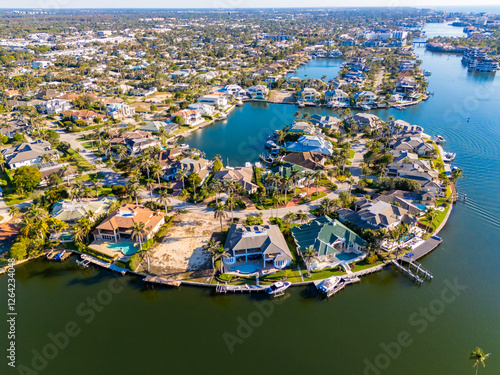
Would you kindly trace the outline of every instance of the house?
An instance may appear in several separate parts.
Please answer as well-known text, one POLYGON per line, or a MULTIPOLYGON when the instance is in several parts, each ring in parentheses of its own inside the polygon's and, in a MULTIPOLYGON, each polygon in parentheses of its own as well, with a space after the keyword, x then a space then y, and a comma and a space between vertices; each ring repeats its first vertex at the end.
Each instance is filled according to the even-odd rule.
POLYGON ((131 204, 126 204, 118 209, 105 219, 102 223, 98 225, 93 233, 96 240, 109 241, 117 242, 121 240, 131 239, 132 229, 136 223, 144 223, 145 234, 140 239, 144 242, 152 238, 157 231, 165 224, 165 214, 160 211, 153 211, 139 205, 131 204))
POLYGON ((140 153, 149 148, 161 147, 161 143, 160 141, 156 139, 146 138, 135 138, 133 139, 127 139, 126 141, 126 145, 129 150, 131 156, 140 153))
POLYGON ((33 69, 44 69, 46 68, 54 65, 52 62, 48 61, 35 61, 32 66, 33 69))
POLYGON ((212 178, 224 181, 233 181, 240 184, 240 185, 247 193, 251 194, 257 192, 258 186, 252 182, 253 174, 253 169, 245 167, 237 167, 229 169, 217 171, 212 178))
POLYGON ((395 202, 408 211, 412 215, 417 216, 421 214, 425 211, 425 208, 422 208, 423 205, 429 206, 434 206, 436 202, 436 196, 431 193, 422 193, 412 192, 401 190, 392 190, 380 195, 376 196, 376 200, 380 200, 385 202, 394 204, 395 202))
POLYGON ((70 163, 60 163, 56 161, 51 161, 32 165, 36 168, 41 172, 42 178, 38 186, 47 186, 50 181, 49 176, 53 174, 56 174, 65 179, 65 181, 70 180, 77 177, 77 173, 75 169, 68 164, 70 163))
POLYGON ((355 203, 355 211, 364 222, 368 223, 373 228, 379 229, 381 228, 392 229, 404 222, 410 225, 416 225, 416 219, 409 214, 408 210, 380 200, 375 200, 371 201, 364 198, 362 198, 355 203))
POLYGON ((0 134, 7 137, 12 138, 14 137, 15 133, 20 133, 27 132, 31 128, 30 127, 26 121, 22 119, 16 119, 18 120, 13 120, 3 123, 0 127, 0 134))
POLYGON ((417 93, 416 91, 419 86, 419 83, 415 81, 415 78, 411 76, 402 76, 404 77, 400 77, 396 83, 395 88, 395 92, 404 94, 405 97, 409 98, 413 97, 418 94, 417 93))
POLYGON ((415 159, 410 161, 406 159, 396 162, 389 163, 387 166, 386 176, 391 177, 398 177, 416 180, 438 181, 439 173, 431 167, 429 161, 425 160, 415 159))
POLYGON ((356 102, 357 105, 372 105, 376 104, 376 103, 378 96, 374 93, 370 91, 362 91, 354 94, 354 98, 356 102))
POLYGON ((350 101, 349 94, 348 94, 342 90, 338 89, 334 89, 336 90, 330 90, 325 92, 325 99, 327 103, 328 106, 333 107, 347 107, 350 105, 350 101))
POLYGON ((229 96, 234 96, 238 98, 242 98, 246 97, 247 93, 246 92, 241 86, 233 84, 231 84, 225 86, 218 91, 229 96))
POLYGON ((242 266, 246 269, 250 264, 255 268, 255 272, 262 270, 277 270, 285 268, 292 262, 293 258, 286 242, 278 226, 274 225, 268 225, 247 227, 240 224, 232 224, 229 230, 227 238, 224 246, 227 256, 223 257, 224 272, 238 272, 242 266))
POLYGON ((427 143, 425 140, 418 136, 410 136, 399 139, 391 139, 388 143, 394 150, 403 151, 413 152, 421 156, 432 156, 436 151, 434 147, 431 143, 427 143))
POLYGON ((328 267, 334 267, 344 261, 348 263, 358 261, 366 255, 362 252, 369 244, 355 233, 340 222, 327 216, 322 216, 306 224, 292 228, 291 233, 297 246, 297 250, 302 254, 309 248, 313 248, 315 253, 316 258, 311 266, 312 269, 320 269, 328 267))
POLYGON ((82 201, 66 200, 62 200, 54 204, 50 213, 52 217, 72 225, 76 224, 80 219, 86 216, 90 211, 94 216, 89 219, 93 220, 101 215, 106 214, 111 205, 118 201, 113 197, 100 197, 100 198, 82 201))
POLYGON ((262 85, 254 85, 256 86, 252 86, 247 89, 248 96, 253 99, 267 99, 269 93, 269 89, 266 86, 262 85))
POLYGON ((183 70, 176 71, 172 73, 171 72, 171 77, 175 79, 175 78, 180 79, 189 77, 191 75, 196 74, 196 70, 192 69, 181 69, 183 70))
POLYGON ((169 134, 173 133, 174 132, 179 129, 179 125, 175 123, 171 122, 157 121, 150 121, 144 126, 140 128, 140 130, 149 132, 154 133, 158 133, 161 129, 165 129, 165 131, 169 134))
POLYGON ((123 103, 109 103, 106 107, 106 115, 112 117, 110 118, 117 119, 131 117, 135 114, 135 109, 123 103))
POLYGON ((203 118, 199 111, 188 109, 184 109, 171 114, 171 118, 173 119, 178 116, 182 118, 185 124, 190 125, 195 125, 201 122, 203 122, 203 118))
POLYGON ((198 111, 201 115, 209 116, 213 116, 216 112, 215 108, 211 105, 197 102, 199 103, 188 104, 188 109, 194 110, 198 111))
POLYGON ((134 139, 148 138, 151 137, 151 132, 141 131, 135 130, 137 131, 129 131, 121 132, 118 130, 113 130, 109 132, 110 137, 108 141, 111 145, 118 145, 118 144, 126 146, 128 141, 134 139))
POLYGON ((293 152, 304 152, 313 151, 324 155, 331 156, 333 152, 333 147, 331 143, 320 136, 303 135, 295 142, 288 142, 285 146, 286 151, 293 152))
POLYGON ((318 133, 318 129, 313 125, 310 124, 306 122, 294 122, 288 132, 289 133, 304 133, 312 135, 316 133, 318 133))
POLYGON ((342 120, 336 117, 332 116, 324 116, 316 114, 312 116, 311 115, 310 121, 316 126, 320 128, 324 128, 329 129, 335 131, 339 130, 340 127, 342 123, 342 120))
POLYGON ((84 121, 88 123, 93 121, 96 118, 105 118, 105 116, 97 113, 91 110, 69 110, 62 112, 62 115, 66 117, 70 117, 72 121, 76 121, 79 120, 84 121))
POLYGON ((358 113, 350 117, 349 121, 354 124, 355 124, 361 129, 367 126, 372 130, 376 129, 377 128, 381 125, 381 121, 380 120, 376 115, 367 113, 358 113))
POLYGON ((323 170, 324 168, 325 156, 319 153, 315 152, 294 152, 290 153, 283 157, 282 161, 292 164, 297 165, 305 169, 312 170, 323 170))
POLYGON ((206 103, 208 104, 217 105, 221 107, 224 107, 228 105, 228 102, 226 97, 222 95, 212 94, 208 94, 210 95, 204 95, 199 97, 198 100, 199 103, 206 103))
POLYGON ((52 159, 59 159, 60 153, 56 150, 52 150, 49 142, 42 140, 38 140, 30 143, 22 143, 15 146, 2 149, 1 152, 4 155, 6 162, 10 169, 16 169, 20 167, 40 163, 44 160, 44 155, 52 159))
POLYGON ((42 107, 44 112, 50 115, 57 114, 61 113, 70 109, 72 106, 69 100, 63 99, 52 99, 47 101, 40 107, 42 107))
POLYGON ((316 89, 312 88, 303 88, 303 89, 299 91, 298 96, 299 100, 305 101, 308 102, 315 103, 321 99, 321 93, 319 93, 316 89))
POLYGON ((423 127, 416 125, 412 125, 407 122, 403 120, 392 120, 394 121, 390 121, 388 125, 390 129, 392 134, 399 135, 404 134, 408 134, 420 136, 422 135, 424 130, 423 127))
POLYGON ((35 96, 36 99, 44 100, 48 100, 56 98, 60 96, 61 94, 55 90, 51 89, 47 89, 49 90, 44 90, 37 93, 35 96))

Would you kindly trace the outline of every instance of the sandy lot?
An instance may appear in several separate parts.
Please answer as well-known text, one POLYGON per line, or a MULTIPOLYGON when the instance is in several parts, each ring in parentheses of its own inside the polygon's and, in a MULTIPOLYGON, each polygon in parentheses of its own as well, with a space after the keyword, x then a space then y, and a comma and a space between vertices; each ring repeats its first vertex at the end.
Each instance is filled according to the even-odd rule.
POLYGON ((172 227, 168 231, 167 235, 161 239, 159 244, 151 253, 151 272, 160 275, 168 276, 175 279, 199 278, 211 274, 212 264, 211 255, 202 248, 211 238, 213 233, 220 231, 220 224, 211 215, 207 215, 194 213, 185 213, 177 216, 172 227))
POLYGON ((279 91, 274 90, 270 91, 269 101, 277 103, 293 103, 296 101, 294 97, 293 92, 289 91, 284 91, 286 90, 280 91, 279 91))

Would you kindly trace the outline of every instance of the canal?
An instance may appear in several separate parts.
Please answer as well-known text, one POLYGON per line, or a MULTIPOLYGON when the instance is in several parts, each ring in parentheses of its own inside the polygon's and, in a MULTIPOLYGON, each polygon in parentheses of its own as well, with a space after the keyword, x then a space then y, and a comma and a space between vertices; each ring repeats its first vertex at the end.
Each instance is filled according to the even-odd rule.
MULTIPOLYGON (((465 178, 459 181, 459 191, 468 195, 468 201, 457 203, 446 226, 440 234, 444 241, 438 249, 421 261, 435 278, 418 287, 401 275, 389 270, 368 276, 328 301, 319 300, 311 288, 292 288, 279 304, 261 296, 235 295, 213 296, 209 290, 183 286, 179 289, 148 288, 135 277, 118 277, 105 271, 81 268, 71 261, 64 264, 35 261, 17 268, 17 335, 16 340, 17 370, 7 369, 5 355, 0 366, 1 374, 143 374, 147 373, 190 374, 225 372, 243 374, 265 373, 290 374, 319 373, 350 374, 473 374, 473 369, 467 353, 477 346, 492 354, 481 374, 498 374, 500 370, 500 246, 500 196, 498 185, 500 178, 500 91, 499 76, 469 74, 461 64, 459 56, 433 53, 418 49, 424 68, 431 71, 429 90, 435 94, 427 101, 404 111, 382 110, 374 112, 383 119, 393 116, 423 126, 428 134, 442 134, 447 140, 446 149, 457 153, 455 164, 464 170, 465 178)), ((187 143, 205 151, 210 158, 218 152, 233 165, 255 160, 262 150, 260 141, 269 133, 290 123, 297 107, 285 105, 248 104, 231 112, 228 121, 197 131, 187 143)), ((6 346, 7 324, 0 324, 2 351, 6 346)), ((7 290, 7 277, 0 278, 0 290, 7 290)), ((436 34, 447 25, 429 25, 436 34)), ((328 114, 328 109, 300 110, 328 114)))

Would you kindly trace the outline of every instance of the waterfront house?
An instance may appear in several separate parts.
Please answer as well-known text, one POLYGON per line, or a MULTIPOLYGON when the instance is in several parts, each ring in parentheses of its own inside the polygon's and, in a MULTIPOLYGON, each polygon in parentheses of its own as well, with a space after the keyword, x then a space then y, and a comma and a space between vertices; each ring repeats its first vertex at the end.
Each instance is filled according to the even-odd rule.
POLYGON ((256 85, 248 88, 247 91, 248 95, 253 99, 267 99, 268 93, 269 95, 269 90, 266 86, 262 85, 256 85))
POLYGON ((434 146, 430 143, 428 143, 423 139, 418 136, 410 136, 408 137, 404 137, 400 139, 392 139, 388 141, 389 146, 395 150, 402 151, 414 152, 421 156, 431 156, 435 151, 434 146))
POLYGON ((250 269, 255 272, 262 270, 271 271, 285 268, 290 264, 293 258, 288 246, 278 226, 274 225, 270 225, 254 226, 250 227, 239 224, 232 224, 229 230, 227 238, 224 246, 227 256, 223 258, 224 272, 236 272, 241 271, 245 273, 250 269))
POLYGON ((333 147, 331 143, 322 137, 318 136, 303 135, 295 142, 288 142, 285 146, 286 151, 293 152, 306 152, 311 151, 319 153, 324 155, 331 156, 333 152, 333 147))
POLYGON ((163 121, 150 121, 144 126, 140 128, 140 130, 149 132, 154 133, 158 133, 161 129, 165 129, 168 134, 170 134, 174 132, 179 129, 179 125, 175 123, 171 122, 168 123, 163 121))
POLYGON ((242 98, 246 97, 247 93, 246 92, 241 86, 233 84, 231 84, 225 86, 218 91, 229 96, 233 96, 237 98, 242 98))
POLYGON ((416 225, 416 221, 414 217, 412 217, 406 209, 380 200, 375 200, 371 201, 365 198, 362 198, 355 202, 355 211, 363 221, 369 224, 372 228, 379 229, 383 228, 392 229, 404 222, 412 226, 416 225))
POLYGON ((311 103, 317 103, 321 98, 321 93, 319 93, 316 89, 312 88, 304 88, 298 92, 298 98, 299 100, 311 103))
POLYGON ((407 122, 403 120, 397 119, 399 120, 394 120, 389 122, 389 124, 388 124, 392 134, 399 135, 405 134, 410 135, 415 135, 420 136, 422 135, 424 130, 423 127, 416 125, 412 125, 407 122))
POLYGON ((216 93, 213 94, 205 95, 199 97, 198 100, 199 103, 205 103, 213 105, 217 105, 221 107, 224 107, 228 105, 228 103, 227 98, 223 95, 219 95, 216 93))
POLYGON ((369 91, 362 91, 354 94, 354 98, 357 105, 372 105, 376 104, 378 96, 373 92, 369 91))
POLYGON ((336 90, 330 90, 325 92, 325 99, 327 103, 328 106, 337 107, 348 107, 350 104, 350 99, 348 94, 342 90, 338 89, 334 89, 336 90))
POLYGON ((199 112, 195 110, 188 109, 185 109, 178 111, 171 114, 171 118, 173 119, 178 116, 182 118, 185 124, 190 125, 192 126, 200 123, 203 122, 203 118, 199 112))
POLYGON ((294 152, 288 154, 284 156, 282 160, 285 162, 302 167, 302 168, 314 171, 316 170, 320 170, 324 169, 325 156, 319 153, 315 152, 294 152))
POLYGON ((129 150, 130 155, 134 155, 142 153, 145 149, 152 148, 161 147, 161 143, 160 141, 156 139, 146 138, 133 138, 131 139, 127 139, 126 141, 126 145, 129 150))
POLYGON ((42 140, 38 140, 30 143, 22 143, 18 145, 2 149, 1 152, 4 155, 6 162, 10 169, 16 169, 23 166, 27 166, 40 163, 44 160, 44 155, 48 155, 49 159, 59 159, 60 153, 56 150, 52 150, 49 142, 42 140))
POLYGON ((226 170, 222 170, 215 172, 213 178, 217 180, 228 181, 233 181, 241 186, 247 193, 251 194, 257 192, 258 186, 252 182, 253 174, 253 169, 245 167, 237 167, 229 169, 226 170))
POLYGON ((317 128, 313 125, 310 124, 306 122, 294 122, 288 131, 288 133, 304 133, 312 135, 319 132, 317 128))
POLYGON ((70 200, 62 200, 54 204, 50 213, 52 217, 72 225, 76 224, 79 220, 87 215, 91 212, 94 216, 89 218, 93 221, 101 215, 106 214, 111 205, 117 201, 115 197, 100 197, 100 198, 80 201, 70 200))
POLYGON ((96 240, 110 241, 117 242, 121 240, 131 239, 132 227, 137 223, 144 223, 145 235, 141 237, 143 243, 154 236, 154 234, 165 224, 165 214, 159 210, 153 211, 139 205, 131 204, 126 204, 117 209, 100 224, 98 225, 93 233, 96 240))
POLYGON ((338 265, 342 262, 351 262, 359 260, 365 256, 363 252, 368 245, 366 241, 359 236, 340 222, 327 216, 323 216, 314 220, 309 223, 293 227, 291 232, 297 246, 298 252, 302 254, 309 248, 313 248, 315 253, 316 258, 312 262, 311 269, 320 269, 328 267, 334 267, 338 265))
POLYGON ((339 130, 340 127, 342 122, 343 121, 338 118, 333 116, 322 116, 318 114, 314 114, 316 115, 311 116, 310 121, 316 126, 320 128, 324 128, 329 129, 335 131, 339 130))
POLYGON ((201 115, 209 116, 213 116, 214 115, 216 111, 214 107, 214 106, 207 104, 201 103, 197 102, 199 103, 188 104, 188 109, 194 110, 198 111, 201 115))

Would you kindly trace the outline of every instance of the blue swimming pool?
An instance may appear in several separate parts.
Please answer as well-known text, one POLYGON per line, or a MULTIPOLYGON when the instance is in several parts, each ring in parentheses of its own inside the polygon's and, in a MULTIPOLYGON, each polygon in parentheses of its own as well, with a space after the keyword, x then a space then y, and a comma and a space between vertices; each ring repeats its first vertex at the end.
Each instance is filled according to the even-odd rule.
POLYGON ((250 264, 245 264, 234 266, 234 270, 239 272, 243 274, 249 274, 254 273, 259 271, 260 267, 258 263, 248 263, 250 264))
POLYGON ((425 211, 427 210, 427 206, 420 204, 416 204, 416 205, 420 210, 425 211))
POLYGON ((338 253, 340 254, 336 254, 336 258, 340 260, 341 261, 347 261, 347 262, 359 256, 355 253, 338 253))
POLYGON ((123 241, 124 242, 114 243, 109 243, 105 246, 109 249, 116 250, 121 250, 125 255, 129 256, 134 254, 138 251, 139 247, 135 246, 133 242, 129 242, 123 241))

